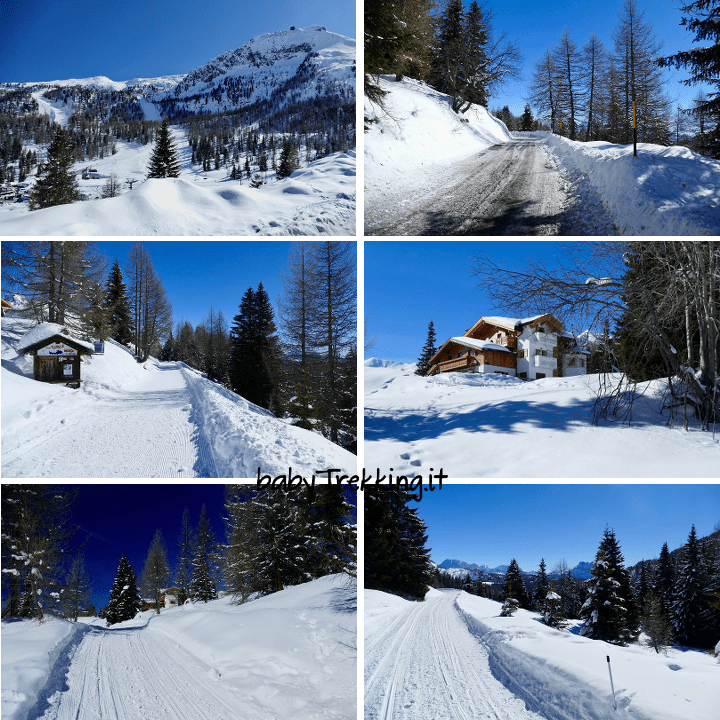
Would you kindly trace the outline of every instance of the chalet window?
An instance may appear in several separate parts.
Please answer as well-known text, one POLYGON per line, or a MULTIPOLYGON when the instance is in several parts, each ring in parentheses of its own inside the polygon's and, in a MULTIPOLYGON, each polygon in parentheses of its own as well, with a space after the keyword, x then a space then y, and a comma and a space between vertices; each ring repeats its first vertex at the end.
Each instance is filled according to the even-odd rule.
POLYGON ((539 327, 538 330, 539 333, 544 333, 545 331, 544 327, 539 327))

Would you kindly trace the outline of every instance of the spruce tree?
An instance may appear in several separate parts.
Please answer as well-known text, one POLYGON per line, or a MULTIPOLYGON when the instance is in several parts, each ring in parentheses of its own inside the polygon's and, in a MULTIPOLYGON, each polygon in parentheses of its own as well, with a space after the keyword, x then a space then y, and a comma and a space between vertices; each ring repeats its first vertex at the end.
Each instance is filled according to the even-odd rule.
POLYGON ((613 531, 606 528, 591 570, 591 579, 587 582, 588 597, 580 612, 580 617, 584 622, 579 633, 589 637, 623 645, 629 643, 637 637, 639 629, 639 613, 636 596, 627 571, 624 566, 624 560, 613 531))
POLYGON ((526 104, 523 114, 521 117, 521 122, 520 131, 534 131, 534 120, 531 108, 529 104, 526 104))
POLYGON ((109 320, 112 330, 111 338, 124 345, 128 345, 132 339, 132 323, 130 315, 130 304, 119 263, 116 259, 107 282, 105 298, 105 305, 109 312, 109 320))
POLYGON ((436 52, 433 54, 431 76, 433 85, 437 90, 450 96, 452 100, 452 110, 457 113, 466 105, 464 94, 466 88, 467 72, 466 66, 468 50, 465 31, 465 18, 461 0, 448 0, 437 22, 436 52))
POLYGON ((559 629, 563 628, 566 624, 566 619, 561 596, 555 592, 554 584, 552 581, 539 605, 539 609, 543 616, 543 622, 547 625, 559 629))
POLYGON ((427 338, 417 363, 417 367, 414 373, 422 376, 426 376, 431 366, 430 361, 437 352, 437 348, 435 346, 436 335, 432 321, 430 321, 428 327, 427 338))
POLYGON ((697 117, 713 118, 713 127, 709 128, 707 133, 703 133, 702 144, 709 150, 712 157, 720 158, 720 74, 718 70, 720 63, 720 3, 716 0, 696 0, 680 8, 689 17, 683 17, 680 24, 695 34, 695 42, 707 41, 701 45, 665 58, 661 58, 658 62, 660 66, 673 66, 677 68, 683 67, 689 70, 691 77, 680 81, 687 86, 705 82, 715 86, 715 92, 710 93, 708 97, 697 103, 692 113, 697 117))
POLYGON ((651 589, 658 598, 664 616, 669 622, 671 609, 672 595, 675 582, 675 570, 672 558, 668 548, 667 542, 665 542, 662 547, 651 585, 651 589))
POLYGON ((162 605, 162 597, 164 590, 169 586, 170 573, 162 530, 158 528, 149 549, 146 561, 141 578, 141 590, 146 599, 152 597, 154 608, 159 615, 162 605))
POLYGON ((672 627, 668 621, 661 604, 660 599, 654 591, 650 590, 643 607, 641 618, 642 628, 645 633, 648 637, 649 643, 653 648, 658 653, 671 642, 674 632, 672 627))
POLYGON ((513 558, 506 572, 503 589, 503 599, 515 598, 523 609, 530 609, 530 600, 522 573, 517 561, 513 558))
POLYGON ((175 576, 175 584, 178 589, 178 604, 181 605, 190 597, 190 589, 192 577, 192 568, 193 532, 189 520, 189 511, 187 507, 183 511, 180 534, 178 536, 178 557, 175 576))
POLYGON ((424 598, 432 578, 429 561, 430 550, 424 545, 427 541, 426 526, 418 516, 417 509, 409 507, 410 495, 400 488, 379 486, 367 489, 365 496, 365 535, 367 539, 365 550, 365 587, 389 592, 414 599, 424 598))
POLYGON ((115 579, 112 586, 109 601, 103 612, 103 617, 106 619, 108 626, 134 618, 141 608, 141 599, 138 591, 134 572, 127 557, 123 555, 120 559, 115 579))
POLYGON ((695 526, 693 525, 686 544, 683 548, 674 586, 671 616, 676 635, 676 639, 679 643, 695 647, 709 646, 711 639, 702 621, 702 614, 706 607, 705 589, 707 582, 707 574, 700 542, 697 537, 695 526))
POLYGON ((180 163, 177 154, 177 150, 170 132, 167 116, 162 121, 161 126, 157 132, 156 140, 148 169, 148 178, 174 178, 179 176, 180 172, 180 163))
POLYGON ((48 148, 44 173, 37 180, 30 194, 29 205, 30 210, 71 203, 80 200, 80 193, 75 175, 71 170, 73 163, 72 153, 68 137, 63 127, 58 127, 55 137, 48 148))
POLYGON ((206 506, 203 504, 193 543, 192 570, 192 579, 190 587, 191 598, 195 601, 207 602, 218 597, 216 581, 218 574, 218 551, 214 532, 207 516, 206 506))
POLYGON ((536 585, 535 592, 533 596, 533 602, 536 608, 541 608, 545 602, 550 588, 550 583, 547 576, 544 558, 542 558, 539 567, 539 571, 536 577, 536 585))
POLYGON ((64 617, 77 623, 79 617, 91 603, 92 591, 89 577, 85 570, 82 555, 77 555, 73 560, 70 570, 66 578, 65 585, 61 592, 62 600, 64 608, 64 617))
POLYGON ((280 164, 277 170, 277 178, 282 179, 291 175, 300 165, 297 146, 290 139, 284 139, 281 155, 280 164))

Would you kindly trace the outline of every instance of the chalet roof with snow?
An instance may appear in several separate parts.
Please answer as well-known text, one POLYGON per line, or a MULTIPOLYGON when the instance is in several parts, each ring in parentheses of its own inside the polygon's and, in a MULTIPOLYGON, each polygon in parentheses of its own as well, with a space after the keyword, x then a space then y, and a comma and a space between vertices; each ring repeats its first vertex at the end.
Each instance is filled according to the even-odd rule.
POLYGON ((41 323, 30 330, 21 338, 16 349, 19 354, 26 354, 35 350, 47 344, 51 341, 62 342, 66 342, 70 345, 75 346, 78 352, 92 354, 94 351, 94 344, 81 340, 71 335, 67 328, 61 324, 51 323, 41 323))
POLYGON ((454 337, 449 339, 444 345, 450 342, 454 342, 467 347, 480 350, 493 350, 513 354, 511 350, 506 347, 493 342, 465 337, 454 337))

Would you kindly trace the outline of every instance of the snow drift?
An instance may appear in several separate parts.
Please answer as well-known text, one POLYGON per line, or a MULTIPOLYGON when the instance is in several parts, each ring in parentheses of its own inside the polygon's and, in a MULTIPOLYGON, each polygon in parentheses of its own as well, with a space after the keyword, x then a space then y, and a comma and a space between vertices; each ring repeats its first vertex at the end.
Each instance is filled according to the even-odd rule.
MULTIPOLYGON (((185 159, 182 175, 178 178, 148 179, 135 185, 133 189, 113 198, 91 200, 31 211, 23 204, 0 205, 0 235, 118 236, 245 235, 355 235, 355 151, 346 154, 337 153, 313 162, 308 167, 295 171, 290 178, 255 188, 226 179, 224 170, 212 171, 209 180, 193 171, 185 159)), ((103 179, 95 186, 102 187, 112 172, 121 178, 145 173, 152 147, 134 148, 127 146, 112 156, 94 163, 103 179)), ((92 181, 83 181, 80 185, 89 187, 92 181)))

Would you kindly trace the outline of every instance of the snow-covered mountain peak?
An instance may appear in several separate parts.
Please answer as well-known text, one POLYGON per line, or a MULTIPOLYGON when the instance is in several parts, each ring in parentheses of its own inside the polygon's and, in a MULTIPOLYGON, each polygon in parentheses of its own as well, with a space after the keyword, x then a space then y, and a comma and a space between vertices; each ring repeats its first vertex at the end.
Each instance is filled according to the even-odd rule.
POLYGON ((337 82, 348 86, 347 90, 354 95, 355 67, 355 40, 329 31, 320 25, 303 28, 286 30, 258 35, 237 49, 225 52, 189 73, 175 88, 165 94, 166 98, 176 100, 190 100, 204 95, 207 101, 228 107, 241 107, 268 96, 280 89, 289 94, 290 90, 301 91, 302 86, 312 86, 314 93, 317 79, 326 86, 337 82))

